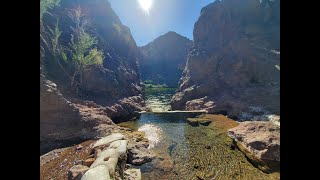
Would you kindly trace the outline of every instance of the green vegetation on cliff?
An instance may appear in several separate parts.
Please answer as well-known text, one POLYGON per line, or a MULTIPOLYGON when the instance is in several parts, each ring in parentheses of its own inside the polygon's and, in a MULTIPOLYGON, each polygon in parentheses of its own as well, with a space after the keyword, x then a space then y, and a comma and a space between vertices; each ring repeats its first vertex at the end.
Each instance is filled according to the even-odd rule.
MULTIPOLYGON (((41 22, 41 28, 40 35, 41 39, 46 45, 52 56, 52 59, 56 61, 65 74, 70 78, 70 82, 71 86, 77 90, 78 86, 82 84, 82 72, 90 65, 101 65, 103 62, 104 56, 102 51, 93 46, 97 44, 97 39, 93 36, 86 32, 86 30, 90 21, 85 15, 84 11, 79 7, 69 10, 68 13, 69 18, 76 24, 72 29, 71 39, 67 46, 63 46, 60 42, 62 32, 59 28, 59 20, 58 18, 54 28, 49 27, 51 26, 44 27, 41 22), (60 63, 63 59, 64 63, 60 63)), ((48 12, 48 9, 51 9, 55 6, 59 5, 60 0, 41 0, 41 8, 40 15, 42 20, 43 15, 48 12)))

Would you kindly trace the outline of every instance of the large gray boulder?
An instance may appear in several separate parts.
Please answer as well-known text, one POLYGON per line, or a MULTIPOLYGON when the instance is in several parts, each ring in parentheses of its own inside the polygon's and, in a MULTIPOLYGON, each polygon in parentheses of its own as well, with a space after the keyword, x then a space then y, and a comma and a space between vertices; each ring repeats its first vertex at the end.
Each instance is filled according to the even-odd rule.
POLYGON ((264 122, 266 121, 248 121, 244 122, 241 122, 238 126, 228 130, 228 135, 236 141, 240 143, 250 152, 260 159, 265 160, 280 161, 280 126, 277 125, 270 121, 264 122))

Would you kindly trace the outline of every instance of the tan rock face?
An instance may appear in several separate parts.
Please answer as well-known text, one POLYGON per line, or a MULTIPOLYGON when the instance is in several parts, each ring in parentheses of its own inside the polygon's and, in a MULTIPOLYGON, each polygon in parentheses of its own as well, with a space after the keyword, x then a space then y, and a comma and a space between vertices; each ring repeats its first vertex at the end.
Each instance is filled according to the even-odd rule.
POLYGON ((208 97, 207 96, 202 98, 191 100, 192 101, 187 101, 186 104, 186 110, 205 110, 209 113, 211 113, 213 111, 215 104, 213 101, 208 100, 208 97))
POLYGON ((265 160, 269 160, 280 161, 280 127, 272 122, 268 121, 269 122, 255 121, 247 121, 245 122, 241 122, 238 126, 228 130, 228 135, 240 143, 248 150, 258 157, 260 159, 265 160))
POLYGON ((59 144, 79 142, 87 139, 110 134, 117 127, 107 115, 104 111, 104 108, 95 104, 95 107, 92 107, 92 103, 86 104, 87 103, 79 104, 73 103, 67 100, 60 92, 57 88, 57 85, 47 79, 43 76, 41 76, 40 81, 40 151, 44 153, 53 148, 58 148, 59 144))
POLYGON ((194 27, 194 45, 189 51, 187 63, 180 82, 178 91, 172 99, 171 104, 173 110, 182 110, 187 108, 186 103, 189 101, 207 96, 209 100, 215 102, 214 112, 226 111, 229 116, 239 116, 239 114, 250 106, 260 106, 268 110, 272 114, 279 114, 280 108, 280 72, 274 66, 280 63, 280 0, 259 2, 259 0, 225 0, 223 1, 216 1, 203 8, 199 18, 194 27))

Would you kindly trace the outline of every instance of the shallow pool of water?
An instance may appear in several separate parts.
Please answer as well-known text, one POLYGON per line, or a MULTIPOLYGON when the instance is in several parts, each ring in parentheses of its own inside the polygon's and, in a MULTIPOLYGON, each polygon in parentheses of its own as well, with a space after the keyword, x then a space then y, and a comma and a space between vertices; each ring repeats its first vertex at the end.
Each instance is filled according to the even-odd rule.
POLYGON ((154 180, 167 179, 236 179, 279 179, 279 174, 266 174, 256 168, 247 160, 245 156, 240 150, 231 148, 232 140, 226 134, 226 129, 236 122, 223 116, 211 116, 214 120, 210 125, 206 126, 200 125, 196 127, 191 126, 186 122, 186 118, 191 118, 201 115, 201 112, 194 113, 186 112, 176 112, 166 113, 170 108, 170 101, 172 96, 175 92, 175 88, 146 88, 146 104, 151 109, 152 113, 144 113, 135 121, 124 122, 117 125, 126 127, 144 132, 150 143, 149 150, 157 156, 152 162, 136 167, 141 169, 142 173, 143 179, 150 179, 154 180))
POLYGON ((212 122, 209 126, 201 126, 194 127, 185 122, 187 117, 196 117, 200 113, 144 113, 138 120, 129 122, 120 123, 119 125, 127 127, 144 132, 150 143, 150 150, 157 155, 157 158, 151 162, 138 167, 140 168, 145 179, 278 179, 278 176, 267 174, 264 173, 250 164, 243 153, 237 149, 232 150, 230 147, 232 140, 224 132, 219 130, 214 127, 212 122))

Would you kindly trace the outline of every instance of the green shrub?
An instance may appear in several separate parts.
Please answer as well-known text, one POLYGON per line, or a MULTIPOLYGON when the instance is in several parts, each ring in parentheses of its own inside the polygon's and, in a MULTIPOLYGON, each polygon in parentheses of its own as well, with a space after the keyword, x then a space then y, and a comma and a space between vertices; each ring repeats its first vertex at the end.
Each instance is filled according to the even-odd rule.
POLYGON ((70 19, 76 23, 75 27, 71 27, 73 34, 71 34, 71 40, 67 46, 63 46, 59 41, 62 31, 59 30, 59 18, 54 28, 47 27, 48 31, 42 31, 40 34, 43 43, 45 43, 48 49, 51 53, 54 60, 58 63, 60 67, 70 79, 71 83, 71 87, 78 88, 78 85, 82 85, 82 72, 90 65, 101 65, 103 62, 104 56, 102 51, 93 46, 97 44, 97 39, 85 31, 88 25, 88 21, 85 17, 83 12, 80 7, 69 11, 69 15, 70 19), (60 62, 62 59, 69 68, 65 68, 60 62), (79 78, 79 81, 75 80, 79 78))
POLYGON ((40 3, 40 22, 42 22, 42 18, 44 14, 48 12, 49 9, 51 9, 56 6, 59 5, 60 1, 61 0, 41 0, 40 3))

